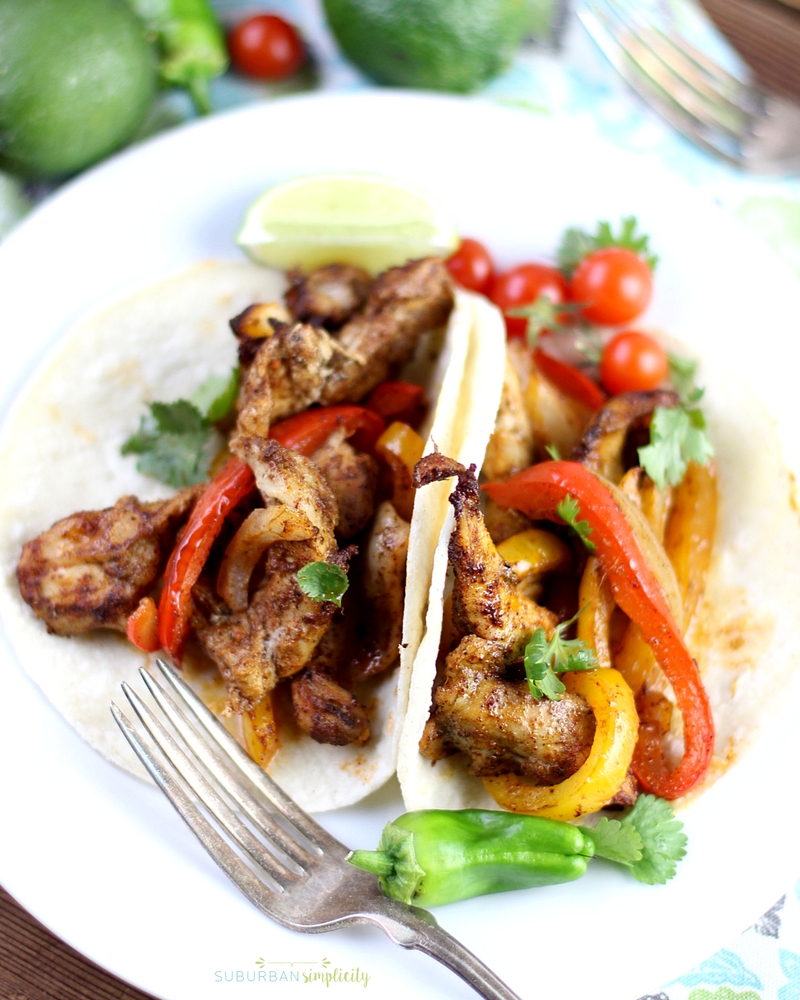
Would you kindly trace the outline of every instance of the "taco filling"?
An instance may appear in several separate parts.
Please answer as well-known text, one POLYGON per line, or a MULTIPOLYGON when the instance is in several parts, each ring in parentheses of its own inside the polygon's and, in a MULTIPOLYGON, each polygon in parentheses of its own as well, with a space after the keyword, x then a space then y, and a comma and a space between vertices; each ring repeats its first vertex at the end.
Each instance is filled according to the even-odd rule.
POLYGON ((234 412, 216 422, 224 443, 213 463, 211 481, 185 487, 168 500, 147 503, 126 495, 111 508, 72 514, 24 544, 16 573, 21 595, 53 635, 72 636, 98 629, 121 630, 143 651, 166 650, 176 661, 211 661, 226 683, 226 714, 241 716, 247 749, 265 767, 281 743, 277 713, 317 743, 364 745, 370 738, 370 707, 354 694, 397 664, 401 645, 409 529, 413 506, 412 471, 425 446, 418 429, 436 400, 427 400, 424 385, 397 380, 402 368, 447 324, 455 301, 451 279, 441 260, 430 258, 394 268, 373 279, 360 269, 339 264, 289 276, 285 301, 253 304, 230 322, 238 341, 240 384, 234 412))
POLYGON ((449 586, 446 592, 437 666, 433 670, 429 712, 417 737, 417 753, 440 769, 447 759, 439 784, 406 758, 400 769, 408 806, 419 809, 445 800, 450 807, 480 804, 462 775, 479 779, 496 804, 511 810, 566 820, 610 806, 631 806, 641 790, 674 800, 695 788, 706 776, 714 752, 715 728, 710 699, 687 639, 702 602, 714 547, 717 515, 716 469, 698 403, 703 393, 678 376, 689 366, 674 356, 669 370, 664 349, 655 338, 631 333, 665 361, 654 373, 625 372, 620 387, 604 376, 603 359, 616 333, 589 325, 583 304, 557 317, 557 303, 542 300, 507 317, 506 366, 499 409, 480 473, 439 452, 428 454, 416 465, 415 486, 456 479, 450 497, 455 522, 448 543, 449 586), (520 311, 531 321, 519 330, 520 311), (535 325, 545 316, 553 329, 535 325))

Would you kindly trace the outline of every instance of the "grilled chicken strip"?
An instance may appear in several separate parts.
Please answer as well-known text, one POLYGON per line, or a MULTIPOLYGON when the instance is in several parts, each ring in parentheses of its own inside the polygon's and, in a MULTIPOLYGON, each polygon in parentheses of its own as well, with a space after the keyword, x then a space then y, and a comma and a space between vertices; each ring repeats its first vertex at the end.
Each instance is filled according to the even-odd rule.
POLYGON ((365 710, 353 696, 330 677, 306 668, 291 680, 292 703, 298 726, 317 742, 343 746, 353 743, 362 744, 369 740, 370 726, 365 710))
POLYGON ((352 538, 365 527, 373 515, 379 478, 379 465, 372 456, 355 450, 345 439, 345 431, 342 429, 333 433, 325 443, 311 455, 311 459, 321 472, 336 499, 339 514, 336 530, 337 537, 343 541, 352 538))
POLYGON ((238 430, 243 433, 266 436, 272 423, 304 410, 314 403, 328 405, 344 401, 357 402, 410 358, 423 334, 441 326, 446 322, 453 305, 452 284, 447 269, 438 258, 430 258, 388 270, 375 280, 364 307, 333 337, 324 329, 303 322, 287 326, 273 324, 274 334, 265 337, 244 377, 239 400, 238 430))
POLYGON ((447 658, 443 676, 435 688, 433 713, 425 728, 419 751, 433 761, 462 750, 469 758, 469 772, 475 775, 488 776, 511 773, 525 776, 542 785, 556 784, 576 771, 587 757, 594 738, 595 722, 592 712, 582 698, 566 695, 559 701, 532 699, 526 680, 508 681, 503 676, 508 660, 507 651, 502 644, 468 635, 447 658))
POLYGON ((203 489, 203 485, 183 490, 171 499, 142 504, 133 496, 122 497, 112 508, 99 511, 78 512, 59 521, 49 529, 24 545, 17 569, 17 576, 22 596, 51 632, 63 636, 79 634, 97 628, 109 628, 125 631, 127 620, 163 570, 179 526, 187 517, 203 489))
MULTIPOLYGON (((598 411, 586 428, 580 440, 573 450, 571 458, 616 484, 621 480, 625 470, 625 453, 630 433, 658 407, 675 407, 680 403, 676 393, 659 389, 650 391, 632 392, 613 397, 598 411)), ((647 443, 647 439, 634 443, 634 446, 647 443)), ((639 464, 635 459, 631 464, 639 464)))
POLYGON ((298 521, 305 520, 310 528, 308 539, 275 543, 268 550, 264 583, 256 592, 246 612, 235 614, 224 608, 217 608, 210 614, 197 610, 192 623, 203 646, 217 663, 228 688, 231 709, 238 712, 254 707, 276 684, 278 678, 294 674, 308 664, 336 609, 333 603, 316 601, 304 594, 297 582, 297 571, 311 561, 325 561, 347 566, 351 553, 339 553, 333 532, 338 516, 335 498, 312 461, 271 441, 239 434, 231 443, 232 452, 252 466, 259 489, 267 505, 278 503, 291 506, 298 521))
POLYGON ((353 682, 377 675, 394 666, 399 657, 402 631, 406 570, 410 525, 397 514, 391 502, 385 501, 378 507, 366 549, 366 555, 360 576, 362 612, 357 645, 349 670, 353 682))
POLYGON ((297 271, 289 272, 288 277, 290 284, 285 296, 287 306, 296 320, 324 327, 329 330, 337 329, 362 307, 368 297, 372 282, 370 275, 358 267, 342 264, 332 264, 317 269, 307 274, 297 271))
POLYGON ((537 701, 531 697, 526 681, 508 678, 519 670, 525 648, 533 632, 541 626, 549 634, 557 623, 556 615, 520 592, 513 571, 503 562, 485 528, 479 506, 479 490, 474 466, 468 469, 436 452, 423 458, 415 467, 415 486, 455 476, 459 480, 450 498, 457 520, 449 544, 449 559, 454 575, 452 597, 453 628, 460 641, 446 657, 444 672, 434 689, 433 710, 420 744, 422 754, 436 760, 458 750, 468 754, 471 773, 482 775, 509 773, 523 774, 544 785, 560 780, 577 770, 590 750, 594 729, 594 716, 583 698, 568 693, 558 702, 537 701))
POLYGON ((549 634, 558 622, 556 616, 521 593, 517 586, 516 575, 500 556, 486 529, 480 509, 480 493, 474 466, 468 470, 453 460, 435 452, 422 458, 415 468, 414 483, 417 487, 455 476, 459 480, 449 499, 456 514, 456 524, 449 543, 449 560, 454 573, 453 595, 452 599, 454 627, 458 636, 474 635, 500 643, 507 650, 510 659, 521 657, 526 643, 536 628, 543 627, 549 634))
POLYGON ((272 335, 264 338, 251 364, 244 374, 240 391, 237 428, 242 433, 266 437, 272 423, 303 410, 318 400, 331 373, 332 358, 341 352, 336 342, 326 331, 307 324, 279 326, 272 335))
POLYGON ((422 335, 446 324, 453 306, 453 287, 448 270, 439 258, 426 258, 386 271, 375 280, 363 309, 342 327, 337 340, 344 353, 334 358, 334 370, 327 380, 319 401, 324 405, 361 399, 376 386, 391 376, 395 370, 410 359, 422 335))

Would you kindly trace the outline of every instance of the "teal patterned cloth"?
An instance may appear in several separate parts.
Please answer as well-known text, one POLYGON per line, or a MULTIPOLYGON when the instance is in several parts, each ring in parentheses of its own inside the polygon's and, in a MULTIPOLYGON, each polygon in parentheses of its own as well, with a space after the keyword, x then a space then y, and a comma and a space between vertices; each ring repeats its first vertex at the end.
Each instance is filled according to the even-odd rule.
MULTIPOLYGON (((800 275, 800 176, 775 180, 745 176, 692 146, 663 122, 621 82, 590 41, 573 14, 562 12, 558 44, 529 43, 521 50, 508 70, 485 86, 480 96, 527 109, 533 114, 566 117, 591 125, 599 137, 641 156, 644 170, 649 162, 658 163, 708 195, 767 242, 800 275)), ((800 882, 748 929, 726 947, 668 985, 654 984, 655 992, 639 1000, 800 1000, 800 882)), ((369 81, 342 57, 326 27, 319 0, 271 0, 255 5, 244 0, 214 0, 218 13, 227 26, 260 8, 283 16, 299 27, 313 53, 313 65, 287 84, 271 86, 245 81, 229 74, 213 83, 213 105, 219 110, 304 90, 355 90, 369 86, 369 81)), ((674 26, 735 72, 747 73, 740 60, 718 36, 700 9, 687 0, 639 0, 639 5, 674 26)), ((25 189, 17 180, 0 174, 0 238, 12 229, 30 207, 49 192, 46 186, 25 189)), ((178 92, 162 95, 140 138, 192 116, 189 98, 178 92)))

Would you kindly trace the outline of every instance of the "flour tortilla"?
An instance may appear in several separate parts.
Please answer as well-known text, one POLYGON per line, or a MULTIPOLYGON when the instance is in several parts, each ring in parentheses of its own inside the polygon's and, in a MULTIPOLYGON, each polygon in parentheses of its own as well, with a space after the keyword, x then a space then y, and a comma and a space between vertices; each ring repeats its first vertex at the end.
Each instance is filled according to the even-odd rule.
MULTIPOLYGON (((110 716, 110 701, 124 702, 119 687, 124 680, 142 692, 137 670, 155 658, 136 649, 120 634, 103 630, 71 638, 52 636, 20 597, 15 572, 22 544, 72 512, 106 508, 128 493, 146 502, 170 495, 170 489, 136 472, 134 459, 120 455, 120 445, 136 429, 147 402, 188 398, 209 375, 227 373, 236 362, 236 342, 227 322, 253 302, 280 299, 284 286, 283 275, 245 262, 217 262, 198 265, 111 306, 79 323, 47 358, 17 402, 0 435, 0 616, 19 662, 48 699, 84 739, 115 764, 140 777, 145 773, 110 716)), ((287 728, 269 773, 305 808, 319 811, 351 804, 381 785, 395 771, 397 747, 406 698, 403 692, 422 635, 418 625, 428 597, 429 563, 447 513, 446 493, 422 497, 415 507, 410 538, 402 668, 380 678, 369 695, 373 736, 365 746, 336 747, 320 744, 287 728)), ((432 405, 425 432, 444 449, 453 448, 456 412, 473 320, 473 300, 460 296, 446 331, 435 343, 428 341, 409 365, 408 376, 427 385, 432 405)), ((217 675, 190 674, 187 678, 213 708, 222 709, 225 692, 217 675)))
MULTIPOLYGON (((711 702, 716 728, 715 750, 709 771, 702 785, 683 800, 683 805, 718 778, 766 731, 793 685, 800 666, 800 645, 796 632, 800 614, 800 521, 793 493, 794 481, 783 461, 774 423, 764 407, 735 375, 724 373, 719 365, 717 372, 701 371, 698 383, 707 387, 702 401, 718 472, 718 524, 705 597, 686 639, 698 663, 711 702)), ((429 608, 430 630, 419 650, 399 749, 398 774, 406 807, 410 810, 430 808, 498 808, 480 779, 468 774, 460 753, 433 763, 419 754, 419 742, 429 714, 436 673, 449 534, 444 535, 435 558, 441 564, 432 576, 429 608)), ((494 424, 499 388, 494 384, 476 399, 473 420, 481 415, 488 434, 494 424)), ((497 331, 493 328, 475 332, 473 350, 497 350, 497 331)), ((483 453, 465 459, 482 465, 483 453)), ((501 384, 502 372, 493 376, 501 384)))

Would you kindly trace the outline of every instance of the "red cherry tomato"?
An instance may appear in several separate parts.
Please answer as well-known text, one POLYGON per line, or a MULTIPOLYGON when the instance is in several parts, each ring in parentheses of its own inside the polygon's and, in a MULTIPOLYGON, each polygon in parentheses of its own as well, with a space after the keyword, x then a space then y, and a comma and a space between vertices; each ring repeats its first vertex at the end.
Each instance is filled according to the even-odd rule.
MULTIPOLYGON (((534 303, 540 296, 549 297, 556 306, 566 301, 568 288, 563 275, 556 268, 536 263, 523 263, 494 277, 488 296, 503 312, 534 303)), ((505 316, 508 337, 524 337, 527 329, 527 321, 525 317, 505 316)))
POLYGON ((492 258, 482 243, 470 238, 466 238, 461 241, 458 250, 446 260, 446 265, 453 279, 463 287, 473 291, 486 294, 493 279, 494 268, 492 258))
POLYGON ((600 363, 600 381, 608 392, 615 394, 633 391, 645 391, 657 388, 666 377, 668 372, 668 361, 666 353, 662 346, 650 336, 634 331, 628 331, 616 335, 606 344, 603 350, 600 363))
POLYGON ((650 302, 653 286, 651 269, 643 259, 631 251, 618 247, 609 247, 595 251, 584 258, 573 273, 569 287, 569 297, 573 302, 585 304, 582 313, 587 320, 603 325, 616 325, 629 322, 641 314, 650 302))
POLYGON ((302 65, 305 59, 305 47, 299 34, 293 26, 278 16, 264 14, 251 17, 238 24, 229 35, 228 46, 233 67, 244 75, 268 81, 279 81, 294 74, 302 65))

